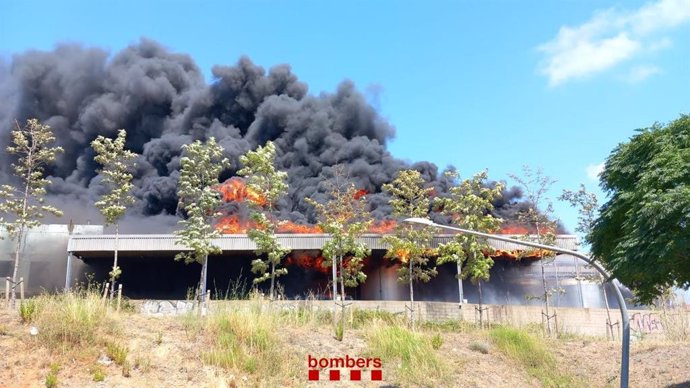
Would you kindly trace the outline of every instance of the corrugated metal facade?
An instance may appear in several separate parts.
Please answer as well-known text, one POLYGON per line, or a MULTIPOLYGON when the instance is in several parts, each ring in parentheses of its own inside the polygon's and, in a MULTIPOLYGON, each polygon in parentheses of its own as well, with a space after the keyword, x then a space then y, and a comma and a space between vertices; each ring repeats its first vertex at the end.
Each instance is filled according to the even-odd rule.
MULTIPOLYGON (((173 235, 119 235, 118 250, 124 252, 130 251, 141 252, 179 251, 185 249, 180 245, 176 244, 177 238, 173 235)), ((84 235, 78 236, 72 235, 69 240, 68 251, 75 253, 102 252, 113 251, 115 247, 115 235, 84 235)), ((331 238, 326 234, 278 234, 280 244, 295 250, 318 250, 331 238)), ((255 244, 244 234, 224 235, 213 242, 224 251, 250 251, 256 249, 255 244)), ((368 245, 370 249, 380 250, 388 247, 383 243, 381 235, 372 234, 362 236, 360 240, 368 245)), ((562 248, 573 250, 577 250, 577 237, 570 235, 557 236, 556 245, 562 248)), ((504 250, 514 250, 521 249, 521 245, 488 239, 490 243, 495 249, 504 250)), ((434 244, 446 243, 452 239, 454 235, 437 235, 434 239, 434 244)))

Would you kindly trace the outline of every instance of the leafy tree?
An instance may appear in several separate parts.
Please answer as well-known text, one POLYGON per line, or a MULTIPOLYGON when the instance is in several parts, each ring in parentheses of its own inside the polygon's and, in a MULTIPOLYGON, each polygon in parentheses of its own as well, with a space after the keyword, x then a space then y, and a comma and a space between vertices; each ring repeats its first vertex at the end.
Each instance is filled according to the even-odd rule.
POLYGON ((124 214, 128 206, 134 203, 134 198, 131 192, 133 186, 131 182, 133 177, 130 171, 136 154, 125 149, 126 133, 125 129, 120 129, 116 138, 112 139, 99 136, 90 144, 96 153, 94 160, 103 167, 99 172, 102 177, 101 184, 106 187, 106 191, 95 204, 104 217, 106 225, 115 225, 115 243, 113 267, 109 274, 111 286, 110 295, 111 301, 114 295, 116 279, 120 276, 121 270, 118 264, 119 220, 124 214))
POLYGON ((198 140, 192 143, 183 146, 183 156, 180 161, 181 168, 178 189, 179 207, 185 210, 187 218, 179 221, 182 228, 174 233, 180 238, 176 243, 192 249, 177 254, 174 260, 183 260, 187 263, 196 262, 202 264, 200 279, 200 289, 198 297, 201 303, 205 302, 207 278, 208 255, 220 253, 220 248, 213 244, 213 239, 219 237, 219 233, 213 226, 211 221, 220 214, 217 210, 222 201, 219 192, 212 188, 219 183, 218 178, 223 169, 229 166, 229 161, 223 157, 223 149, 212 136, 204 143, 198 140))
MULTIPOLYGON (((498 183, 492 187, 486 184, 487 172, 477 173, 473 178, 464 180, 455 186, 450 188, 448 197, 435 199, 435 204, 443 213, 451 216, 454 223, 462 228, 487 233, 493 233, 500 225, 503 220, 495 218, 490 214, 493 209, 492 201, 501 196, 503 185, 498 183)), ((473 235, 457 234, 453 241, 439 246, 437 264, 452 262, 456 263, 462 271, 457 276, 463 279, 469 278, 475 284, 479 284, 480 296, 480 318, 482 313, 481 302, 481 281, 489 280, 490 270, 494 263, 489 255, 493 250, 486 240, 473 235)), ((451 179, 457 179, 457 173, 449 172, 445 174, 451 179)))
MULTIPOLYGON (((553 206, 546 195, 551 187, 556 181, 545 175, 540 168, 534 170, 527 166, 523 166, 523 177, 512 174, 508 175, 521 185, 526 193, 529 206, 526 210, 519 213, 518 217, 519 221, 534 228, 537 242, 542 244, 555 245, 557 222, 552 220, 553 206)), ((542 300, 545 309, 546 325, 547 333, 551 336, 551 326, 550 321, 553 317, 550 313, 550 298, 554 292, 562 293, 563 291, 558 284, 555 288, 549 288, 546 280, 545 267, 546 262, 555 260, 555 253, 550 251, 546 252, 533 252, 542 256, 540 260, 543 294, 534 298, 542 300)), ((534 240, 529 234, 523 237, 528 240, 534 240)), ((524 254, 529 254, 529 250, 524 254)))
POLYGON ((286 194, 288 189, 286 172, 278 171, 275 165, 276 148, 269 140, 264 147, 259 146, 255 151, 248 151, 245 155, 241 156, 240 160, 244 167, 238 171, 239 175, 246 177, 248 188, 257 193, 264 200, 258 201, 248 201, 252 209, 251 217, 255 224, 248 232, 248 237, 257 244, 256 254, 263 257, 255 259, 252 263, 252 272, 261 275, 253 281, 257 284, 270 279, 270 300, 275 300, 275 286, 276 278, 287 273, 287 268, 278 268, 285 257, 291 250, 280 245, 275 234, 278 224, 273 213, 280 198, 286 194))
POLYGON ((591 232, 588 237, 593 255, 604 264, 611 274, 632 289, 641 303, 648 303, 671 287, 690 288, 690 115, 683 115, 666 125, 656 124, 649 128, 642 129, 627 142, 618 145, 607 159, 600 180, 601 187, 607 194, 609 199, 603 206, 591 232))
POLYGON ((60 147, 50 147, 55 138, 50 127, 41 123, 35 119, 29 119, 23 128, 16 122, 16 129, 11 132, 12 144, 6 148, 7 152, 18 157, 17 162, 11 165, 18 180, 17 186, 9 185, 0 185, 0 211, 10 215, 11 221, 0 220, 0 225, 5 228, 8 234, 15 242, 15 255, 12 279, 11 300, 12 307, 16 302, 16 289, 18 273, 20 266, 20 255, 25 239, 26 232, 30 229, 40 225, 40 221, 47 212, 61 217, 62 212, 56 208, 45 204, 46 187, 50 182, 43 176, 45 166, 55 160, 57 153, 64 150, 60 147))
POLYGON ((582 183, 578 191, 567 190, 563 190, 562 194, 559 198, 559 200, 566 201, 573 207, 577 208, 578 212, 578 224, 575 231, 585 236, 589 235, 596 219, 598 208, 598 200, 595 194, 588 192, 582 183))
MULTIPOLYGON (((434 254, 431 244, 433 237, 433 228, 426 226, 413 225, 400 222, 396 227, 393 234, 384 236, 383 241, 390 246, 385 256, 386 258, 398 260, 402 264, 398 271, 398 280, 403 283, 408 282, 410 291, 410 321, 414 323, 414 282, 427 282, 438 273, 435 267, 429 266, 429 260, 434 254)), ((427 218, 430 210, 432 188, 426 186, 420 172, 413 170, 402 170, 391 183, 382 186, 391 195, 390 204, 393 210, 392 215, 397 218, 410 218, 414 217, 427 218)))
POLYGON ((358 238, 367 231, 372 221, 371 216, 366 209, 365 197, 360 194, 353 184, 343 185, 338 181, 333 186, 330 195, 330 199, 325 205, 308 198, 307 202, 314 206, 320 219, 319 225, 323 231, 331 236, 330 240, 323 245, 322 251, 325 258, 325 265, 331 265, 333 270, 333 297, 336 302, 338 282, 340 286, 341 311, 339 328, 336 328, 336 336, 340 341, 344 332, 345 298, 345 287, 355 287, 366 280, 366 274, 362 271, 363 265, 363 259, 372 253, 365 243, 357 242, 358 238))

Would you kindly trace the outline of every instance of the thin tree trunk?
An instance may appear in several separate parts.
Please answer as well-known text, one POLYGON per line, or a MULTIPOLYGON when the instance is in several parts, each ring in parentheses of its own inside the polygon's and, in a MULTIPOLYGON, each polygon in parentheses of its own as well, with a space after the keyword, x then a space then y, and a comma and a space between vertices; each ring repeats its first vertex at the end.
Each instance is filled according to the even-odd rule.
POLYGON ((480 327, 483 327, 483 314, 484 308, 483 310, 482 291, 482 285, 481 280, 478 280, 478 295, 479 307, 480 327))
POLYGON ((17 235, 17 240, 15 256, 13 272, 12 280, 11 285, 11 297, 10 304, 13 309, 16 304, 16 289, 18 272, 20 261, 20 252, 22 244, 23 232, 24 227, 20 227, 19 231, 17 235))
POLYGON ((333 256, 332 261, 332 297, 334 304, 333 317, 333 321, 334 327, 337 327, 337 306, 338 308, 337 299, 337 258, 333 256))
POLYGON ((200 293, 199 297, 200 303, 202 306, 206 301, 206 292, 207 282, 208 260, 208 255, 204 256, 204 261, 202 265, 202 269, 200 283, 200 293))
POLYGON ((115 292, 115 285, 116 281, 115 272, 118 265, 118 259, 119 237, 119 223, 115 222, 115 237, 114 256, 113 267, 112 272, 113 270, 113 276, 111 276, 111 280, 110 301, 112 302, 115 292))
POLYGON ((270 295, 270 301, 276 300, 275 299, 274 291, 275 289, 275 264, 273 261, 271 264, 271 276, 270 295))
POLYGON ((343 262, 343 258, 341 254, 339 261, 339 265, 340 273, 339 277, 341 292, 341 320, 345 319, 344 318, 345 308, 345 290, 344 281, 343 262))
MULTIPOLYGON (((18 217, 20 221, 19 230, 17 236, 17 242, 12 280, 11 303, 11 307, 14 308, 16 304, 16 292, 17 278, 20 261, 20 252, 22 248, 22 240, 24 236, 27 216, 28 199, 29 195, 31 177, 33 169, 31 166, 27 172, 23 200, 21 213, 18 217)), ((27 156, 27 163, 32 163, 33 144, 27 156)))
POLYGON ((541 265, 541 269, 542 281, 544 293, 544 302, 545 306, 546 322, 547 333, 550 337, 551 333, 550 319, 549 310, 549 298, 547 286, 546 282, 544 265, 543 260, 540 260, 541 265))
POLYGON ((412 260, 413 260, 410 256, 409 261, 409 278, 410 300, 410 321, 413 326, 414 324, 414 301, 413 280, 413 267, 412 260))

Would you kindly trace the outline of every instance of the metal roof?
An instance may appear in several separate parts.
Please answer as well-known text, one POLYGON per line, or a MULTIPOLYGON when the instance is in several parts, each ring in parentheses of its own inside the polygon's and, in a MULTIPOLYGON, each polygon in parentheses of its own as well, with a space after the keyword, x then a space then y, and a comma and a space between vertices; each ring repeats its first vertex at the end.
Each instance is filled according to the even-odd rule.
MULTIPOLYGON (((178 238, 171 234, 139 234, 118 235, 118 252, 176 252, 187 250, 184 246, 176 244, 178 238)), ((68 251, 74 253, 103 252, 114 251, 116 235, 71 235, 68 242, 68 251)), ((280 244, 293 250, 318 250, 331 238, 326 234, 277 234, 280 244)), ((236 234, 232 235, 222 235, 213 242, 224 251, 251 251, 256 249, 254 242, 245 234, 236 234)), ((382 241, 382 235, 376 234, 365 234, 359 240, 367 244, 370 249, 381 250, 389 248, 382 241)), ((563 249, 577 250, 577 237, 573 235, 558 235, 555 244, 563 249)), ((521 245, 489 239, 489 244, 498 250, 514 250, 523 249, 521 245)), ((450 242, 454 235, 444 234, 434 236, 434 245, 450 242)))

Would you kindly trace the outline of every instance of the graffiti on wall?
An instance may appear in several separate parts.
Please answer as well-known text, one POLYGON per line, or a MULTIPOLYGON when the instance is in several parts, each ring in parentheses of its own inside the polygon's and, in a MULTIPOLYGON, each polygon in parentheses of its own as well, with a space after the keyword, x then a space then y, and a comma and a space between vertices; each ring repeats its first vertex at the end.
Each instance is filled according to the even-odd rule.
POLYGON ((630 321, 630 326, 632 330, 638 333, 643 333, 647 334, 663 332, 664 329, 660 318, 658 314, 652 313, 638 313, 640 312, 632 314, 630 321))

